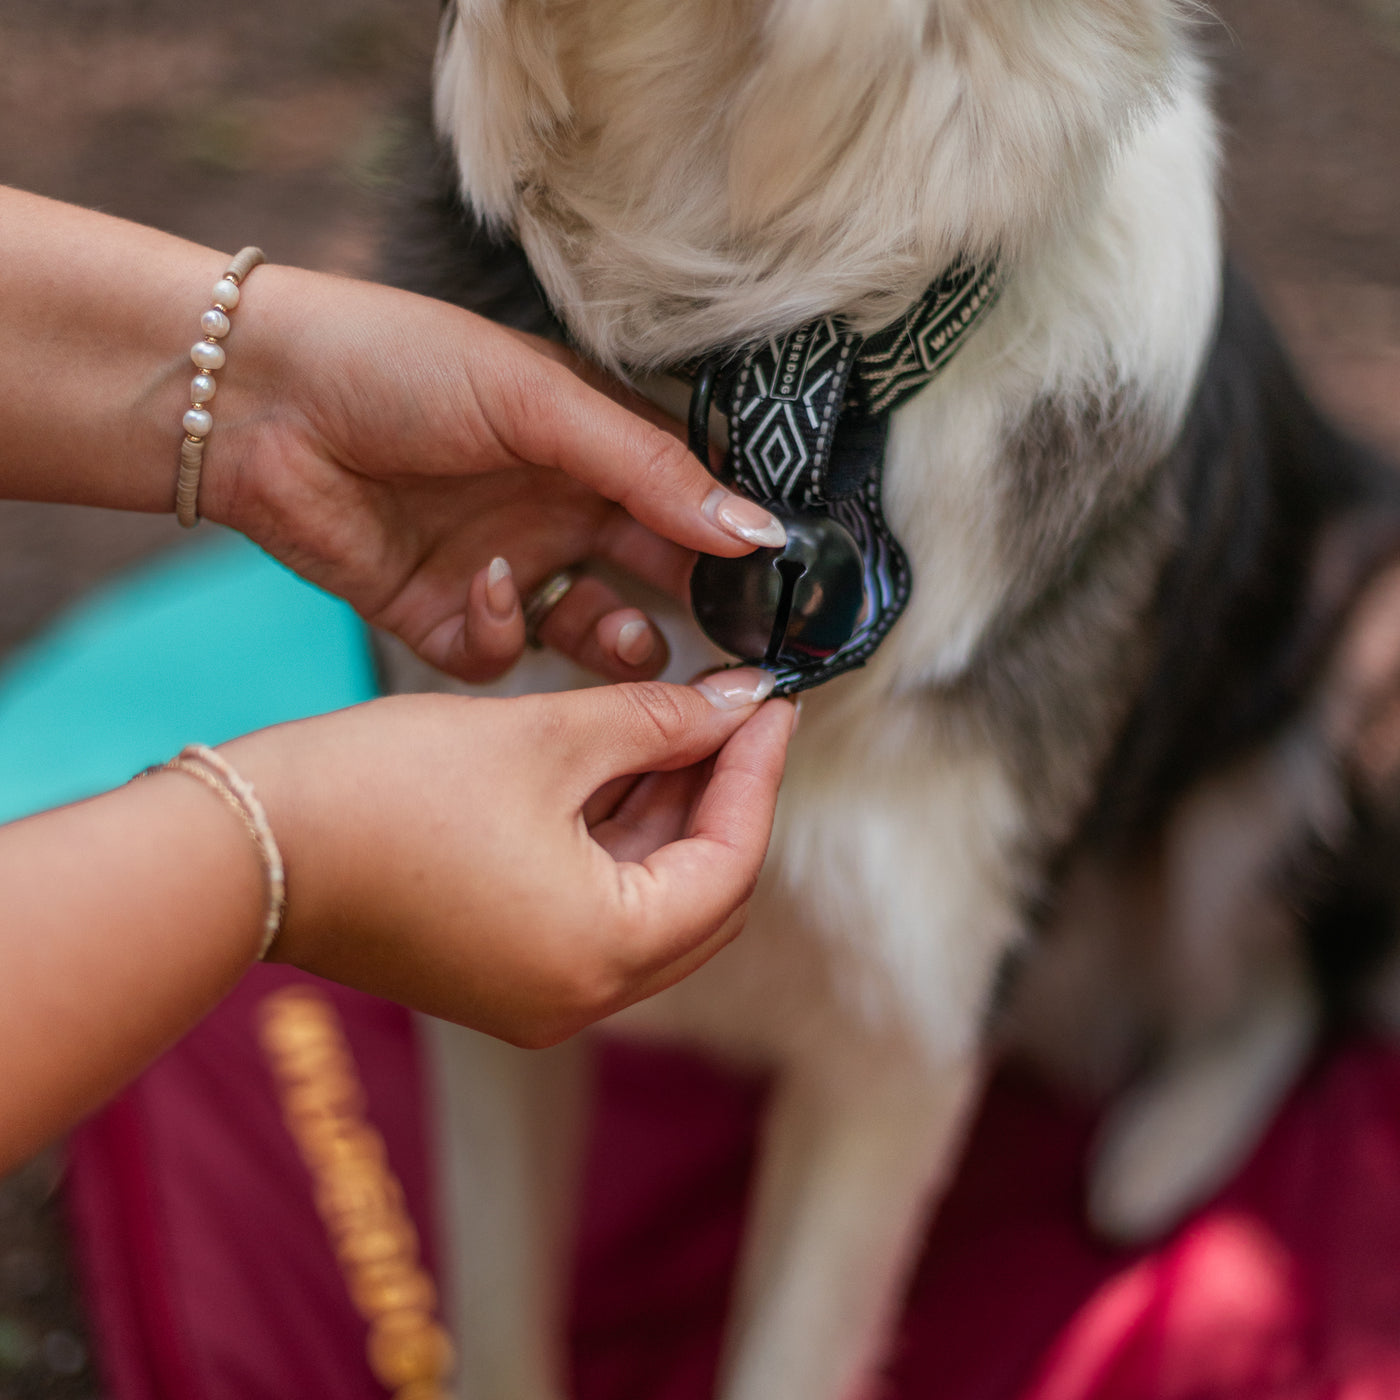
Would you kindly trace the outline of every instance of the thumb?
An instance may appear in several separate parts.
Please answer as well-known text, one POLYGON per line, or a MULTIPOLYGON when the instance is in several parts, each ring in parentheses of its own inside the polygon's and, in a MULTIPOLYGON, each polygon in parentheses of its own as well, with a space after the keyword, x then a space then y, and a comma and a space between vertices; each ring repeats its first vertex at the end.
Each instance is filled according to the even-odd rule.
POLYGON ((774 688, 774 676, 756 668, 740 668, 711 674, 692 687, 648 682, 597 687, 585 690, 530 697, 531 703, 541 711, 534 729, 558 753, 557 771, 567 774, 568 798, 580 805, 604 783, 622 776, 687 767, 710 756, 733 735, 774 688))

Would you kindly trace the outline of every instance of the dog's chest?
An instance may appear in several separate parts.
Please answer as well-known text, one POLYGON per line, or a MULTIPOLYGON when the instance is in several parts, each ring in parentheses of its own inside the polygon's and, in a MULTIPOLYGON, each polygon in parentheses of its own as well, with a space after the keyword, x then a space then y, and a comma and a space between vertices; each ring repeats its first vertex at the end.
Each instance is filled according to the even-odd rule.
POLYGON ((809 696, 792 750, 767 862, 742 936, 686 982, 622 1015, 621 1025, 679 1038, 758 1064, 801 1064, 814 1071, 853 1044, 900 1047, 922 1059, 940 1060, 965 1052, 977 1041, 987 985, 1020 930, 1020 903, 1013 854, 1024 832, 1024 812, 998 752, 942 719, 927 700, 873 702, 854 676, 833 705, 821 693, 809 696))

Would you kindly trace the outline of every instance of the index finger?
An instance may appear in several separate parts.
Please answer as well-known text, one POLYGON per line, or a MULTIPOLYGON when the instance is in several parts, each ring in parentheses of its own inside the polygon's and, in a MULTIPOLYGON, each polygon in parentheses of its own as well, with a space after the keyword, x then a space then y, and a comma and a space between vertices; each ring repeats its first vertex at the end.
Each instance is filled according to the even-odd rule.
POLYGON ((676 437, 627 410, 552 359, 517 346, 518 373, 493 402, 481 395, 500 441, 523 460, 562 470, 619 504, 644 525, 685 548, 732 558, 759 546, 778 547, 786 540, 783 525, 762 507, 723 488, 676 437))

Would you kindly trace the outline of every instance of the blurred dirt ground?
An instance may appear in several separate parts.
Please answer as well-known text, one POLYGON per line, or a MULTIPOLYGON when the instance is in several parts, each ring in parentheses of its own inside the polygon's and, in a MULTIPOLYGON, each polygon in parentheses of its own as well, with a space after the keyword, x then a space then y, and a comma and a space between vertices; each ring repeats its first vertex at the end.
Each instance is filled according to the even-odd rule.
MULTIPOLYGON (((131 217, 226 250, 257 241, 276 260, 351 274, 372 275, 381 194, 392 177, 406 106, 421 98, 438 10, 437 0, 242 0, 215 13, 182 0, 0 0, 0 181, 131 217)), ((1400 454, 1400 0, 1217 0, 1217 20, 1201 17, 1201 44, 1218 73, 1228 167, 1227 215, 1235 251, 1262 287, 1317 392, 1353 429, 1400 454)), ((89 1400, 100 1393, 66 1261, 58 1199, 62 1157, 54 1151, 0 1183, 0 1400, 89 1400)), ((155 551, 187 545, 171 518, 0 503, 0 658, 101 578, 155 551)))

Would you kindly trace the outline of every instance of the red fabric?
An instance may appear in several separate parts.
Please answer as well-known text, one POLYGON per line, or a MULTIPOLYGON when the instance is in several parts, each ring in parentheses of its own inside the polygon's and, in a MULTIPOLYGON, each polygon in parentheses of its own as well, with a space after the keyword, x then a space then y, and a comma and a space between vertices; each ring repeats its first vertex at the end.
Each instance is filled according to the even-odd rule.
POLYGON ((355 1312, 313 1201, 310 1177, 286 1128, 254 1023, 258 1005, 269 992, 291 981, 314 982, 339 1010, 364 1085, 370 1119, 386 1140, 390 1164, 401 1182, 431 1270, 433 1233, 427 1160, 422 1144, 422 1077, 409 1015, 401 1009, 283 968, 256 968, 222 1007, 77 1134, 70 1143, 68 1204, 80 1267, 110 1400, 358 1400, 384 1397, 365 1360, 365 1324, 355 1312))
MULTIPOLYGON (((1400 1395, 1400 1053, 1357 1042, 1331 1053, 1299 1088, 1251 1163, 1218 1201, 1158 1250, 1128 1254, 1098 1246, 1081 1225, 1081 1165, 1091 1121, 1010 1075, 994 1085, 915 1277, 883 1400, 1299 1400, 1371 1400, 1400 1395)), ((353 1312, 311 1200, 307 1175, 282 1124, 251 1020, 260 997, 295 974, 260 968, 224 1007, 74 1138, 70 1205, 111 1400, 381 1400, 363 1357, 365 1325, 353 1312)), ((763 1091, 681 1056, 610 1045, 602 1056, 600 1105, 588 1167, 576 1289, 574 1364, 578 1400, 705 1400, 710 1394, 763 1091)), ((419 1064, 410 1019, 397 1008, 327 987, 346 1022, 374 1121, 384 1135, 431 1260, 432 1231, 419 1064)))
MULTIPOLYGON (((1333 1053, 1301 1084, 1252 1161, 1219 1200, 1159 1249, 1131 1253, 1098 1245, 1082 1223, 1082 1165, 1093 1122, 1025 1082, 1004 1074, 993 1087, 916 1274, 882 1400, 1224 1400, 1372 1400, 1400 1396, 1400 1052, 1359 1042, 1333 1053)), ((711 1391, 727 1282, 737 1248, 758 1095, 680 1057, 612 1048, 604 1063, 602 1111, 588 1179, 575 1337, 577 1391, 582 1400, 705 1400, 711 1391)))

